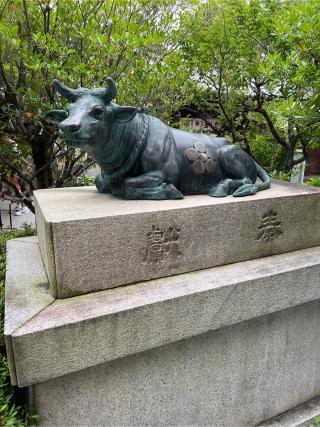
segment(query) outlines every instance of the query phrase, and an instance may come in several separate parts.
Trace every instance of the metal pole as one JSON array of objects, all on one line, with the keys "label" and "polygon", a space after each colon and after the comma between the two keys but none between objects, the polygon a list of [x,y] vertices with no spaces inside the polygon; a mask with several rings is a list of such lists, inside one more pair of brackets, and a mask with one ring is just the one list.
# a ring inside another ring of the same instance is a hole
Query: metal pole
[{"label": "metal pole", "polygon": [[11,201],[9,204],[9,214],[10,226],[11,230],[13,228],[12,225],[12,218],[11,214],[12,216],[11,205]]}]

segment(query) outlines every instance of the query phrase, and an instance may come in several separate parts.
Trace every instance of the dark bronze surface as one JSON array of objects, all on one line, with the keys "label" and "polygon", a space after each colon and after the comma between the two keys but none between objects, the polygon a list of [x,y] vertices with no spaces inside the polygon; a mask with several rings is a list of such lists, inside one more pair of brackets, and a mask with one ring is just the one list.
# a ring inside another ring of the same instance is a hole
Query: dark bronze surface
[{"label": "dark bronze surface", "polygon": [[[113,102],[117,94],[116,86],[112,79],[108,78],[106,88],[87,89],[83,88],[69,89],[57,80],[54,81],[54,88],[70,102],[67,111],[53,110],[47,113],[47,119],[58,126],[61,137],[71,146],[87,151],[101,168],[101,173],[96,180],[96,186],[99,192],[110,192],[114,195],[130,199],[179,199],[188,194],[208,194],[213,197],[223,197],[231,194],[238,197],[250,195],[270,187],[271,180],[266,172],[245,152],[225,139],[187,132],[171,128],[155,117],[148,115],[148,109],[144,107],[139,109],[131,106],[120,106]],[[258,176],[262,182],[255,183]]]}]

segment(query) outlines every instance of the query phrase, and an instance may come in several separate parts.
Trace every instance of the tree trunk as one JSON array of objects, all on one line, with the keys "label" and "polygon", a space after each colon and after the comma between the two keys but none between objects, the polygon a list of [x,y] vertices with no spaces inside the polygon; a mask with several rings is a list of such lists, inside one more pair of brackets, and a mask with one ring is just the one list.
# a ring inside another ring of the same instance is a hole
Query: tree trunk
[{"label": "tree trunk", "polygon": [[294,165],[294,161],[295,147],[293,146],[287,146],[286,151],[286,155],[283,166],[284,168],[284,172],[290,172]]},{"label": "tree trunk", "polygon": [[[33,159],[35,168],[36,171],[48,163],[52,155],[53,147],[53,135],[44,129],[42,133],[34,136],[30,139],[30,143],[32,150]],[[52,174],[51,165],[50,165],[37,175],[37,188],[42,189],[51,187],[54,183]]]}]

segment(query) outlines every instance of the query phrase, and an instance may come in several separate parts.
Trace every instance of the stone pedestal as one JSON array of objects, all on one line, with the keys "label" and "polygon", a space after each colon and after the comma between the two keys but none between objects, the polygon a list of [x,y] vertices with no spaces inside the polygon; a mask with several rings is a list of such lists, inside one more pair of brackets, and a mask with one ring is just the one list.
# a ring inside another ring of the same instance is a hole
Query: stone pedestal
[{"label": "stone pedestal", "polygon": [[[44,267],[37,261],[31,271],[24,271],[31,259],[39,260],[39,246],[34,238],[10,240],[7,283],[5,332],[13,382],[21,386],[29,386],[37,412],[43,417],[42,424],[46,426],[87,424],[101,426],[126,425],[253,425],[268,419],[320,394],[320,334],[320,286],[320,247],[243,262],[117,288],[72,298],[53,300],[46,284]],[[19,259],[21,271],[15,269]]]},{"label": "stone pedestal", "polygon": [[[44,418],[43,424],[47,426],[154,426],[253,426],[320,394],[320,380],[319,353],[320,349],[319,316],[320,302],[316,301],[240,323],[157,348],[34,385],[35,405]],[[285,426],[298,426],[292,423]]]},{"label": "stone pedestal", "polygon": [[53,296],[63,298],[138,282],[286,252],[320,245],[320,228],[317,223],[320,216],[320,191],[315,189],[275,181],[271,189],[259,192],[255,196],[243,198],[228,197],[220,199],[211,198],[205,195],[187,197],[183,200],[150,201],[124,200],[105,194],[100,194],[92,187],[69,188],[35,191],[36,211],[39,241]]},{"label": "stone pedestal", "polygon": [[[6,285],[5,333],[12,383],[28,387],[37,413],[41,415],[43,426],[63,426],[94,425],[98,426],[187,425],[249,426],[265,422],[276,416],[320,395],[320,281],[320,191],[275,183],[272,190],[259,193],[258,198],[216,200],[199,196],[186,198],[178,208],[175,202],[129,202],[98,195],[91,188],[59,190],[60,198],[58,203],[55,191],[37,192],[37,217],[39,237],[9,240]],[[84,194],[97,203],[94,216],[82,199]],[[158,241],[172,227],[172,240]],[[153,246],[162,243],[159,260],[159,249],[150,252],[149,237]],[[57,200],[52,216],[46,201]],[[177,255],[175,262],[172,251]]]}]

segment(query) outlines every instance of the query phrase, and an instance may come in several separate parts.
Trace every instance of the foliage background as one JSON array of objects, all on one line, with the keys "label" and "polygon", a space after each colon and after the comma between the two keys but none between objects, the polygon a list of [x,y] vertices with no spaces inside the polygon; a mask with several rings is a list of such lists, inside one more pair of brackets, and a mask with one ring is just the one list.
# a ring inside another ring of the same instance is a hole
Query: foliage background
[{"label": "foliage background", "polygon": [[[84,154],[67,147],[59,138],[56,130],[44,120],[44,113],[51,108],[64,108],[65,102],[53,93],[51,85],[53,78],[58,78],[70,87],[103,85],[106,75],[114,78],[119,90],[118,103],[149,107],[151,113],[167,121],[171,121],[171,114],[182,106],[194,104],[206,120],[213,112],[219,123],[211,128],[217,135],[227,137],[250,153],[270,172],[276,170],[288,173],[294,165],[307,158],[310,147],[319,146],[320,66],[320,3],[316,1],[294,0],[156,0],[0,0],[0,164],[2,181],[10,185],[9,175],[13,171],[17,172],[25,185],[25,194],[31,194],[33,189],[70,185],[92,165],[92,159]],[[295,157],[296,148],[302,149],[302,155]]]},{"label": "foliage background", "polygon": [[[195,19],[201,29],[188,40],[185,47],[186,61],[191,64],[192,75],[197,76],[203,88],[202,93],[198,86],[198,102],[203,101],[203,111],[216,109],[221,127],[216,131],[225,134],[257,158],[260,163],[270,170],[276,168],[288,172],[296,164],[308,158],[308,150],[313,146],[319,145],[320,69],[320,3],[316,1],[292,0],[210,0],[201,5],[196,11]],[[302,150],[302,155],[295,159],[295,152],[298,147]]]},{"label": "foliage background", "polygon": [[[182,0],[142,0],[136,1],[118,0],[114,1],[96,0],[58,0],[52,1],[0,0],[0,156],[2,177],[7,180],[11,171],[17,172],[30,192],[36,188],[58,187],[70,184],[92,164],[92,160],[83,153],[69,148],[58,138],[57,130],[44,120],[45,112],[53,108],[63,108],[66,102],[54,94],[51,85],[54,78],[58,78],[71,87],[104,85],[105,76],[110,76],[115,80],[119,90],[118,102],[148,107],[153,114],[166,119],[171,111],[187,101],[191,93],[189,74],[180,47],[196,29],[190,12],[192,3]],[[186,22],[187,14],[191,18]]]}]

